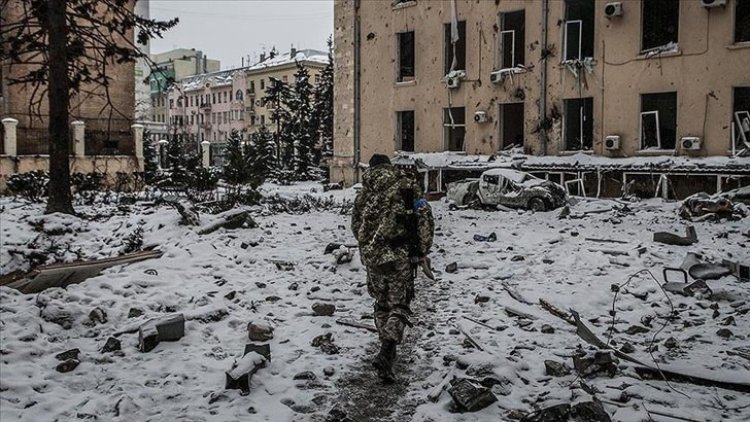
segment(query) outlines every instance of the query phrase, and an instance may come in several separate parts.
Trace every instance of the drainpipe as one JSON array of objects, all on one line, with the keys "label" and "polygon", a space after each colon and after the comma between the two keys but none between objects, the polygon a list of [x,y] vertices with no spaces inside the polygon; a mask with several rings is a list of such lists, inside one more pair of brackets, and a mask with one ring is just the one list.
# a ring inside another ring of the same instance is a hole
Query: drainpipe
[{"label": "drainpipe", "polygon": [[361,146],[360,137],[361,133],[360,120],[361,113],[360,92],[360,80],[361,74],[360,70],[361,66],[360,57],[361,44],[360,27],[360,18],[359,14],[360,0],[354,0],[354,90],[353,103],[354,109],[353,146],[354,150],[353,164],[354,170],[354,183],[359,182],[359,166],[361,158]]},{"label": "drainpipe", "polygon": [[548,31],[548,22],[549,0],[543,0],[542,7],[542,46],[541,50],[543,55],[542,59],[541,74],[540,107],[540,120],[543,124],[540,131],[542,148],[541,155],[547,155],[547,131],[544,125],[546,125],[547,115],[546,111],[547,83]]}]

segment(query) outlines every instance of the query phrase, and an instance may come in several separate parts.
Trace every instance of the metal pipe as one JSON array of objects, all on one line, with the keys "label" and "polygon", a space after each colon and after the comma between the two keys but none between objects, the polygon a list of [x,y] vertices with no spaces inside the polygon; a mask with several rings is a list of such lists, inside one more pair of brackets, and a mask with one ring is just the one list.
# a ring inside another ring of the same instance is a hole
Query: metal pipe
[{"label": "metal pipe", "polygon": [[547,58],[549,54],[548,49],[548,22],[549,0],[543,0],[542,7],[542,46],[541,50],[542,54],[541,79],[540,102],[540,119],[541,123],[540,128],[541,143],[542,147],[541,155],[547,155],[547,130],[545,126],[547,125],[546,101],[547,93]]},{"label": "metal pipe", "polygon": [[354,112],[353,143],[354,150],[353,165],[354,184],[359,181],[359,166],[361,158],[361,130],[360,123],[361,111],[360,92],[361,64],[360,57],[361,45],[360,22],[359,7],[360,9],[360,0],[354,0],[354,92],[353,100]]}]

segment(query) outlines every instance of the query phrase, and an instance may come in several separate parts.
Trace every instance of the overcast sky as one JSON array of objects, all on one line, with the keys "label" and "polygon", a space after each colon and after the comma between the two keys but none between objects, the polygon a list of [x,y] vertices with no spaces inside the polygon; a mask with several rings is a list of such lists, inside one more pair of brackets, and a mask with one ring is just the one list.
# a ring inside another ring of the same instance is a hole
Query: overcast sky
[{"label": "overcast sky", "polygon": [[256,60],[265,47],[267,52],[274,44],[280,52],[288,51],[291,45],[300,48],[326,49],[326,40],[333,31],[333,0],[150,0],[150,18],[164,20],[178,16],[180,21],[177,27],[167,33],[163,39],[152,40],[150,53],[159,53],[176,48],[195,48],[203,51],[209,58],[220,59],[222,69],[240,66],[243,56]]}]

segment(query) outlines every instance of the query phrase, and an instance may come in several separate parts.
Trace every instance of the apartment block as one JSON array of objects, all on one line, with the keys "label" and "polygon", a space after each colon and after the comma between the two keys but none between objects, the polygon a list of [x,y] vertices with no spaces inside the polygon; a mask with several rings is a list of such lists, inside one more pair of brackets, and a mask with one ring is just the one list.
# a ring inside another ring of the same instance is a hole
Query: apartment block
[{"label": "apartment block", "polygon": [[572,181],[586,194],[617,195],[628,182],[634,181],[645,192],[668,184],[674,198],[697,190],[712,191],[750,184],[750,71],[750,0],[638,0],[622,1],[584,0],[512,0],[490,1],[456,0],[399,0],[384,2],[340,0],[335,3],[335,128],[332,179],[353,183],[373,153],[411,158],[422,165],[429,190],[440,192],[451,181],[491,167],[514,166],[565,184]]},{"label": "apartment block", "polygon": [[193,147],[198,148],[201,142],[206,141],[211,142],[211,162],[216,165],[222,164],[226,141],[232,130],[237,130],[242,138],[246,139],[263,125],[271,125],[271,110],[264,100],[266,90],[275,79],[292,85],[297,68],[295,63],[300,63],[307,67],[310,74],[310,84],[316,83],[328,60],[326,52],[308,49],[298,50],[292,48],[289,52],[269,55],[262,54],[258,63],[248,66],[235,69],[199,74],[182,79],[168,88],[164,106],[166,119],[165,131],[168,135],[179,134],[187,137],[192,143]]}]

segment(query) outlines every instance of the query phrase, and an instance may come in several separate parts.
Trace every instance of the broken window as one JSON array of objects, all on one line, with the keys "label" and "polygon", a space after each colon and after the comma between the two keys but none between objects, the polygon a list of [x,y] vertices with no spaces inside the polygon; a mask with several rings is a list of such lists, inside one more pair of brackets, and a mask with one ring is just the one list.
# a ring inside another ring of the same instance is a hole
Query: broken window
[{"label": "broken window", "polygon": [[446,149],[449,151],[464,151],[465,126],[465,108],[463,107],[444,108],[444,138]]},{"label": "broken window", "polygon": [[397,112],[397,137],[396,150],[401,151],[413,152],[415,149],[415,114],[413,110],[411,111],[401,111]]},{"label": "broken window", "polygon": [[677,133],[677,92],[667,92],[669,93],[641,94],[641,121],[640,125],[641,143],[641,149],[658,149],[669,150],[675,148]]},{"label": "broken window", "polygon": [[734,41],[735,43],[746,42],[750,42],[750,0],[736,0],[735,13],[735,24]]},{"label": "broken window", "polygon": [[504,150],[516,146],[523,146],[524,142],[524,103],[508,103],[506,104],[500,104],[500,108],[499,112],[500,118],[500,149]]},{"label": "broken window", "polygon": [[451,70],[454,58],[456,62],[455,70],[466,70],[466,21],[458,21],[457,30],[458,28],[458,39],[454,46],[451,41],[451,23],[444,24],[445,67],[445,74],[448,74]]},{"label": "broken window", "polygon": [[413,31],[397,33],[398,43],[398,73],[397,77],[399,82],[404,81],[413,80],[415,76],[415,36]]},{"label": "broken window", "polygon": [[565,16],[566,16],[564,32],[565,32],[565,60],[580,60],[587,57],[593,57],[594,47],[594,25],[595,7],[594,0],[566,0]]},{"label": "broken window", "polygon": [[593,143],[593,98],[589,97],[585,98],[564,99],[564,149],[567,151],[591,150]]},{"label": "broken window", "polygon": [[672,43],[677,44],[678,40],[679,16],[679,0],[643,0],[642,5],[642,51],[646,51],[671,44]]},{"label": "broken window", "polygon": [[734,87],[733,121],[735,129],[734,133],[735,145],[740,148],[744,148],[748,145],[750,145],[750,87]]},{"label": "broken window", "polygon": [[499,18],[500,35],[499,50],[498,55],[499,59],[498,68],[503,69],[512,68],[525,63],[525,10],[512,12],[500,13]]}]

